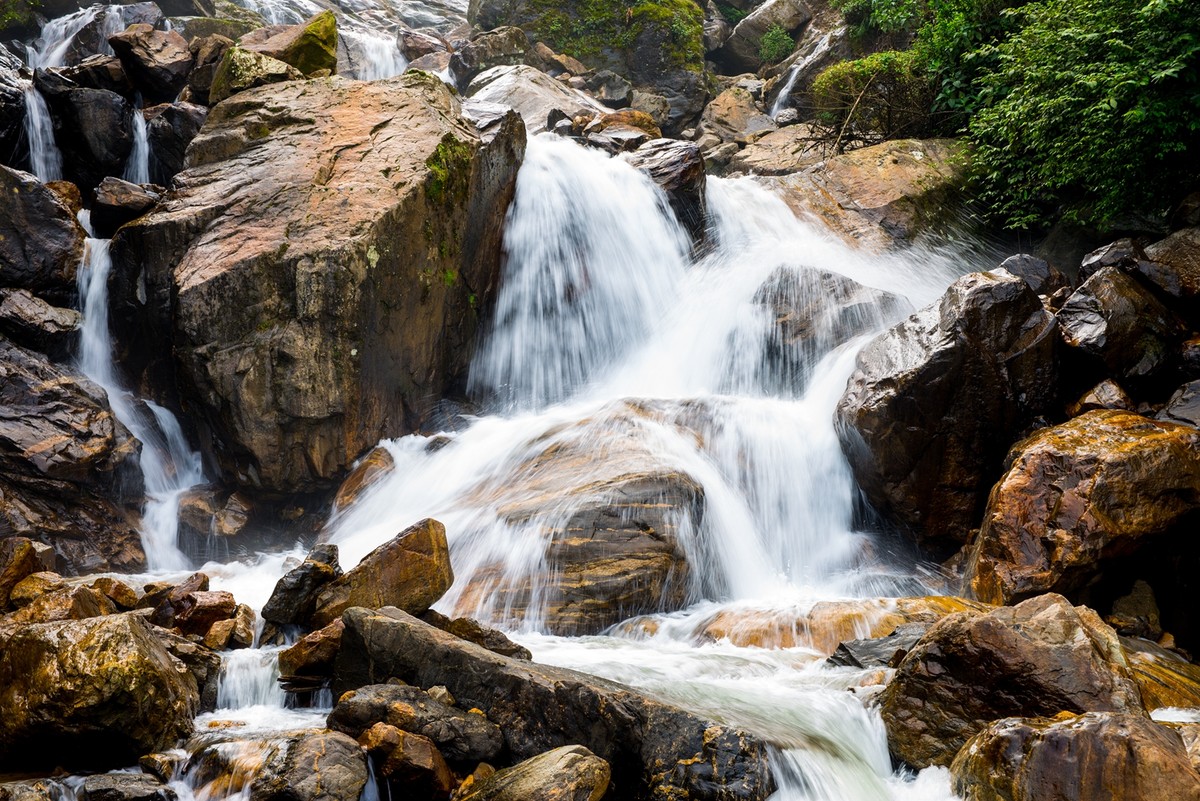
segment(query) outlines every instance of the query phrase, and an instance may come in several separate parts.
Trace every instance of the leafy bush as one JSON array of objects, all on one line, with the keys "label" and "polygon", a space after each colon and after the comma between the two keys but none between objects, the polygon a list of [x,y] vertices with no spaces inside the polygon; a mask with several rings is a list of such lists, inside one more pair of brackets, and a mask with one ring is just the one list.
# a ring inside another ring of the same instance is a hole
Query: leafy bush
[{"label": "leafy bush", "polygon": [[842,12],[847,21],[851,24],[854,35],[861,37],[875,31],[886,33],[895,33],[907,30],[913,30],[924,17],[925,5],[924,0],[832,0],[831,5]]},{"label": "leafy bush", "polygon": [[860,59],[837,63],[822,71],[813,82],[811,93],[821,137],[834,152],[842,152],[851,147],[870,145],[888,139],[924,135],[929,127],[931,94],[924,64],[915,50],[878,52]]},{"label": "leafy bush", "polygon": [[760,40],[759,55],[764,63],[773,64],[780,62],[789,56],[795,47],[795,42],[787,30],[775,23],[767,29]]},{"label": "leafy bush", "polygon": [[1049,223],[1060,215],[1082,224],[1109,225],[1133,211],[1162,213],[1200,178],[1200,17],[1192,0],[1048,0],[1026,6],[1016,12],[1024,26],[1008,39],[981,52],[997,66],[980,77],[982,107],[969,122],[982,197],[1009,227],[1021,227]]}]

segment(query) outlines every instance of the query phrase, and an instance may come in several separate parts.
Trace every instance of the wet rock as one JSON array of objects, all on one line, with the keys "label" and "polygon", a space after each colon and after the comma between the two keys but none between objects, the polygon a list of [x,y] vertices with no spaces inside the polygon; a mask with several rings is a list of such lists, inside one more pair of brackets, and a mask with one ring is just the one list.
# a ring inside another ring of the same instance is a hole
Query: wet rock
[{"label": "wet rock", "polygon": [[210,103],[209,95],[215,75],[228,50],[235,46],[234,39],[215,33],[206,36],[193,38],[188,46],[194,60],[194,66],[188,80],[188,90],[194,102],[206,105]]},{"label": "wet rock", "polygon": [[599,801],[607,791],[611,774],[609,764],[582,746],[567,745],[526,760],[514,766],[498,771],[486,779],[474,784],[469,792],[459,796],[459,801],[521,801],[532,798],[561,798],[576,801]]},{"label": "wet rock", "polygon": [[748,91],[737,85],[725,90],[707,105],[702,116],[702,124],[705,131],[716,135],[726,142],[735,142],[741,145],[749,144],[777,129],[774,120],[764,113]]},{"label": "wet rock", "polygon": [[1117,635],[1086,607],[1074,607],[1059,595],[1043,595],[1012,607],[999,608],[985,614],[961,612],[945,618],[931,628],[901,662],[895,677],[882,694],[881,709],[893,757],[914,767],[949,765],[965,742],[994,720],[1012,716],[1054,715],[1062,711],[1079,713],[1093,711],[1142,713],[1141,699]]},{"label": "wet rock", "polygon": [[199,695],[199,713],[210,712],[216,709],[219,694],[222,663],[220,655],[189,638],[160,627],[155,626],[151,628],[154,636],[170,654],[182,663],[195,680]]},{"label": "wet rock", "polygon": [[133,107],[124,97],[111,91],[81,88],[64,78],[39,69],[34,76],[35,85],[45,98],[53,123],[55,138],[62,152],[65,177],[85,190],[97,186],[105,176],[121,174],[133,144],[131,123]]},{"label": "wet rock", "polygon": [[1188,708],[1200,707],[1200,666],[1186,660],[1178,654],[1148,640],[1135,637],[1122,637],[1121,642],[1126,654],[1134,679],[1138,686],[1146,711],[1152,711],[1165,707]]},{"label": "wet rock", "polygon": [[1178,231],[1146,248],[1146,257],[1161,267],[1154,276],[1148,275],[1162,291],[1181,301],[1191,301],[1200,295],[1200,227],[1189,227]]},{"label": "wet rock", "polygon": [[1074,717],[1050,718],[1010,718],[992,723],[966,745],[951,767],[954,791],[965,801],[1037,801],[1054,798],[1105,798],[1144,801],[1195,801],[1200,798],[1200,773],[1191,765],[1179,733],[1136,714],[1090,713]]},{"label": "wet rock", "polygon": [[966,540],[1011,440],[1052,403],[1057,380],[1056,348],[1057,334],[1054,319],[1023,280],[1004,272],[970,274],[956,281],[939,301],[874,339],[860,352],[855,371],[837,408],[837,420],[842,447],[867,498],[885,515],[911,529],[918,543],[938,553]]},{"label": "wet rock", "polygon": [[514,642],[499,630],[484,626],[474,619],[463,617],[452,619],[431,609],[419,616],[423,621],[455,636],[483,647],[492,652],[518,659],[531,660],[533,655],[528,649]]},{"label": "wet rock", "polygon": [[175,791],[154,777],[146,774],[124,773],[110,773],[90,776],[86,778],[77,794],[79,801],[176,801],[177,797]]},{"label": "wet rock", "polygon": [[887,636],[843,641],[827,659],[829,665],[861,669],[881,667],[886,668],[895,668],[928,630],[929,625],[921,623],[912,623],[899,626]]},{"label": "wet rock", "polygon": [[775,192],[798,214],[814,216],[827,226],[833,234],[854,245],[871,250],[884,250],[909,243],[924,232],[944,230],[961,222],[948,213],[966,182],[968,160],[960,142],[944,140],[895,140],[828,158],[798,173],[785,176],[760,178],[758,182]]},{"label": "wet rock", "polygon": [[25,578],[40,571],[41,566],[31,540],[23,537],[2,537],[0,541],[0,612],[10,608],[12,591]]},{"label": "wet rock", "polygon": [[211,625],[204,636],[204,646],[213,650],[231,650],[251,647],[254,641],[256,616],[251,608],[244,604],[237,604],[231,618],[218,620]]},{"label": "wet rock", "polygon": [[1118,383],[1110,379],[1105,379],[1090,390],[1069,406],[1067,410],[1070,416],[1075,416],[1098,409],[1107,409],[1133,411],[1135,407],[1135,403]]},{"label": "wet rock", "polygon": [[809,126],[793,125],[774,131],[770,131],[741,150],[729,161],[728,170],[766,176],[786,175],[800,171],[822,161],[824,157],[813,140]]},{"label": "wet rock", "polygon": [[43,541],[56,549],[66,572],[137,571],[145,564],[137,523],[137,510],[141,503],[141,474],[137,464],[139,444],[112,414],[104,391],[81,376],[0,338],[0,407],[6,411],[0,420],[0,519],[9,533]]},{"label": "wet rock", "polygon": [[451,54],[448,52],[435,52],[420,57],[409,64],[409,70],[418,70],[428,72],[432,74],[446,74],[450,69]]},{"label": "wet rock", "polygon": [[[353,460],[380,440],[412,431],[431,397],[442,397],[465,376],[480,315],[488,308],[498,282],[501,232],[526,140],[515,115],[498,124],[491,140],[483,144],[474,126],[460,117],[457,101],[440,81],[420,72],[384,81],[362,82],[337,79],[259,87],[211,111],[202,133],[189,145],[189,169],[176,178],[176,189],[150,214],[122,228],[113,245],[112,320],[119,340],[132,350],[121,361],[135,375],[177,363],[182,393],[193,399],[197,421],[212,430],[214,458],[230,484],[290,493],[334,490]],[[234,310],[227,298],[243,298]],[[335,140],[321,132],[338,130]]]},{"label": "wet rock", "polygon": [[184,102],[176,102],[169,105],[146,109],[148,141],[151,153],[150,166],[150,178],[153,183],[163,186],[169,186],[175,175],[184,169],[186,148],[199,132],[207,115],[207,110],[200,106]]},{"label": "wet rock", "polygon": [[182,604],[184,597],[193,592],[206,592],[209,588],[209,577],[201,571],[190,575],[183,581],[177,584],[165,581],[145,585],[144,594],[138,607],[155,610],[151,620],[156,625],[167,627],[172,626],[175,606]]},{"label": "wet rock", "polygon": [[494,760],[505,746],[501,730],[477,711],[465,713],[433,698],[419,687],[379,684],[365,686],[343,694],[329,717],[328,727],[360,739],[371,728],[381,723],[428,738],[451,761],[465,763]]},{"label": "wet rock", "polygon": [[93,581],[88,585],[93,589],[103,594],[121,610],[130,610],[136,608],[140,600],[135,590],[122,581],[112,577],[104,576]]},{"label": "wet rock", "polygon": [[199,700],[194,678],[178,661],[171,657],[140,618],[130,615],[113,615],[91,619],[5,628],[0,633],[0,706],[7,711],[0,719],[0,752],[6,765],[26,770],[40,766],[130,765],[141,754],[173,746],[176,740],[190,733]]},{"label": "wet rock", "polygon": [[75,293],[75,275],[83,255],[85,232],[61,198],[38,181],[34,175],[0,166],[0,280],[5,286],[25,289],[67,305]]},{"label": "wet rock", "polygon": [[0,43],[0,164],[18,166],[28,166],[28,147],[25,138],[26,106],[23,88],[17,72],[22,64],[21,60],[10,53]]},{"label": "wet rock", "polygon": [[529,40],[520,28],[512,27],[503,27],[476,35],[471,41],[453,53],[450,62],[451,68],[460,87],[467,87],[479,73],[497,66],[515,66],[525,63],[526,54],[530,47]]},{"label": "wet rock", "polygon": [[329,75],[337,71],[337,43],[338,39],[336,17],[332,11],[324,10],[301,24],[286,26],[273,26],[249,33],[239,40],[240,47],[281,61],[293,67],[307,77],[327,69]]},{"label": "wet rock", "polygon": [[553,112],[558,112],[570,119],[583,114],[608,112],[607,108],[584,93],[574,90],[533,67],[521,65],[495,67],[481,73],[471,81],[465,93],[473,100],[499,104],[513,109],[521,116],[530,135],[547,130],[547,121]]},{"label": "wet rock", "polygon": [[24,607],[39,597],[48,593],[62,590],[67,587],[67,582],[60,574],[50,571],[39,571],[29,575],[19,581],[13,586],[9,596],[10,605],[14,608]]},{"label": "wet rock", "polygon": [[216,103],[241,92],[257,87],[283,82],[300,80],[304,77],[301,72],[287,63],[266,55],[248,50],[239,46],[227,49],[213,75],[208,95],[209,103]]},{"label": "wet rock", "polygon": [[306,684],[320,686],[319,680],[332,675],[334,663],[340,646],[344,623],[340,618],[325,627],[310,633],[299,639],[295,644],[280,652],[278,661],[281,680],[290,685]]},{"label": "wet rock", "polygon": [[636,150],[624,156],[625,160],[638,169],[648,174],[655,183],[666,192],[673,211],[680,222],[686,227],[695,243],[704,241],[707,217],[705,161],[698,147],[693,143],[667,139],[655,139],[642,145]]},{"label": "wet rock", "polygon": [[587,89],[592,92],[599,101],[610,108],[619,109],[629,107],[632,102],[633,89],[631,83],[623,77],[609,70],[601,70],[589,76],[586,80]]},{"label": "wet rock", "polygon": [[453,577],[444,525],[428,518],[414,524],[368,554],[357,566],[324,586],[316,597],[316,609],[311,623],[315,629],[327,625],[353,605],[375,609],[387,606],[394,606],[414,614],[423,613],[446,593],[453,581]]},{"label": "wet rock", "polygon": [[226,591],[197,591],[185,594],[171,604],[173,612],[173,624],[185,634],[192,634],[203,637],[216,622],[230,619],[236,613],[237,605],[233,595]]},{"label": "wet rock", "polygon": [[339,511],[345,511],[371,486],[394,471],[395,462],[389,451],[381,447],[375,447],[361,460],[355,465],[339,488],[334,499],[334,508]]},{"label": "wet rock", "polygon": [[272,753],[251,783],[250,798],[254,801],[357,801],[367,781],[368,768],[365,755],[357,743],[346,735],[335,732],[309,732],[289,740],[285,747]]},{"label": "wet rock", "polygon": [[343,575],[338,560],[338,547],[328,543],[318,545],[310,551],[303,562],[279,579],[270,597],[262,609],[263,619],[278,625],[292,625],[304,623],[311,618],[315,609],[318,595],[327,584]]},{"label": "wet rock", "polygon": [[1045,261],[1030,254],[1018,254],[1005,259],[998,267],[1025,280],[1037,295],[1050,295],[1068,285],[1066,278]]},{"label": "wet rock", "polygon": [[1148,256],[1140,245],[1130,238],[1124,238],[1098,248],[1086,254],[1081,261],[1079,269],[1080,282],[1085,282],[1105,267],[1112,267],[1125,272],[1132,272],[1136,270],[1138,262],[1146,260]]},{"label": "wet rock", "polygon": [[62,69],[61,74],[80,87],[110,91],[130,99],[134,97],[137,91],[118,58],[108,55],[95,55],[87,58],[75,66]]},{"label": "wet rock", "polygon": [[395,609],[377,613],[354,608],[345,614],[346,630],[335,673],[335,692],[395,677],[422,687],[445,686],[464,708],[479,708],[501,729],[508,752],[516,759],[526,759],[566,744],[580,744],[611,764],[613,783],[631,798],[683,796],[701,801],[720,798],[765,799],[773,790],[765,744],[738,729],[715,725],[615,683],[573,671],[503,657],[454,637]]},{"label": "wet rock", "polygon": [[106,177],[100,183],[96,191],[96,196],[92,214],[92,223],[96,236],[100,238],[110,238],[120,226],[141,216],[153,208],[161,198],[160,193],[150,188],[112,177]]},{"label": "wet rock", "polygon": [[25,289],[0,289],[0,336],[5,336],[18,344],[38,351],[57,361],[67,360],[75,350],[81,318],[78,311],[53,306]]},{"label": "wet rock", "polygon": [[1182,386],[1172,395],[1163,409],[1157,416],[1158,419],[1200,428],[1200,381],[1192,381]]},{"label": "wet rock", "polygon": [[1048,591],[1066,592],[1083,587],[1111,560],[1122,559],[1169,530],[1200,506],[1200,432],[1191,427],[1156,421],[1123,411],[1097,410],[1039,432],[1015,446],[1009,458],[1009,469],[991,493],[981,530],[969,553],[965,579],[975,597],[992,603],[1009,603]]},{"label": "wet rock", "polygon": [[358,741],[373,759],[381,776],[386,780],[403,788],[405,793],[411,793],[422,798],[447,799],[455,786],[455,780],[448,765],[432,741],[427,737],[402,730],[384,723],[377,723],[359,737]]},{"label": "wet rock", "polygon": [[160,31],[147,24],[133,24],[122,32],[109,37],[108,41],[128,74],[149,103],[173,102],[186,83],[193,61],[187,42],[180,34],[173,31]]},{"label": "wet rock", "polygon": [[1105,621],[1121,635],[1129,637],[1141,637],[1156,641],[1163,635],[1160,619],[1160,612],[1152,588],[1143,580],[1139,579],[1134,582],[1129,593],[1116,599],[1113,603],[1111,613],[1105,616]]},{"label": "wet rock", "polygon": [[764,64],[759,53],[762,38],[771,27],[778,26],[793,35],[812,18],[812,12],[802,0],[768,0],[756,8],[735,26],[729,37],[713,57],[726,69],[728,74],[755,72]]},{"label": "wet rock", "polygon": [[1070,346],[1099,360],[1111,374],[1119,378],[1142,379],[1153,375],[1166,365],[1185,331],[1181,321],[1160,301],[1134,278],[1112,266],[1106,266],[1095,273],[1069,297],[1057,316],[1064,341]]},{"label": "wet rock", "polygon": [[402,55],[410,62],[431,54],[444,52],[448,50],[447,43],[438,35],[432,32],[403,28],[398,35],[397,43]]},{"label": "wet rock", "polygon": [[[32,598],[18,609],[0,619],[0,626],[37,624],[64,621],[77,621],[114,614],[117,610],[114,604],[103,594],[88,587],[76,586],[44,592]],[[14,590],[14,594],[23,586],[19,585]],[[23,584],[31,580],[27,578]]]}]

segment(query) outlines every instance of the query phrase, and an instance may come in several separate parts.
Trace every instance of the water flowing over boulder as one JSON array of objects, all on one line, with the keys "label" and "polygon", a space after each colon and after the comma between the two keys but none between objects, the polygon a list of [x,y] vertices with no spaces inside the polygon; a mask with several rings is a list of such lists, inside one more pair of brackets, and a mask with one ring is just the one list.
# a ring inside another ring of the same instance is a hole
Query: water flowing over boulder
[{"label": "water flowing over boulder", "polygon": [[1197,801],[1200,797],[1200,779],[1177,732],[1135,714],[1091,713],[1073,717],[1024,719],[1012,718],[994,722],[968,742],[951,766],[954,792],[965,801],[1042,801],[1046,799],[1112,799],[1116,801]]},{"label": "water flowing over boulder", "polygon": [[693,143],[668,139],[654,139],[642,145],[636,150],[623,156],[634,167],[647,173],[656,184],[666,192],[672,208],[678,220],[686,227],[694,242],[698,244],[704,240],[707,223],[707,208],[706,195],[707,179],[704,159],[698,147]]},{"label": "water flowing over boulder", "polygon": [[70,571],[139,570],[145,562],[137,527],[137,508],[142,499],[141,473],[136,464],[140,445],[114,416],[102,389],[81,376],[0,338],[0,536],[17,534],[51,544]]},{"label": "water flowing over boulder", "polygon": [[66,203],[31,174],[0,166],[0,286],[26,289],[66,304],[76,292],[76,272],[83,256],[85,233]]},{"label": "water flowing over boulder", "polygon": [[883,513],[912,530],[918,542],[938,552],[967,539],[1008,446],[1020,431],[1051,405],[1056,389],[1056,328],[1054,319],[1023,280],[1003,271],[970,274],[956,281],[940,300],[874,339],[859,354],[856,369],[838,406],[837,418],[843,449],[867,498]]},{"label": "water flowing over boulder", "polygon": [[610,764],[614,783],[630,801],[676,797],[707,801],[735,798],[747,801],[763,801],[774,791],[765,743],[738,729],[714,724],[610,681],[569,670],[504,657],[452,636],[397,610],[350,609],[345,616],[346,630],[335,673],[335,693],[396,677],[420,687],[445,686],[464,708],[480,708],[502,731],[509,756],[522,761],[563,745],[582,745]]},{"label": "water flowing over boulder", "polygon": [[149,367],[170,369],[171,350],[178,356],[178,379],[201,424],[213,432],[216,461],[237,484],[285,493],[332,489],[354,460],[381,439],[413,431],[431,398],[443,397],[464,378],[480,314],[488,308],[498,279],[502,225],[524,150],[524,131],[516,115],[504,116],[483,136],[460,116],[458,102],[438,79],[417,72],[386,81],[356,82],[333,78],[260,87],[215,108],[188,152],[188,169],[175,178],[177,187],[155,211],[124,227],[114,242],[113,323],[124,344],[143,343],[122,361],[137,376]]},{"label": "water flowing over boulder", "polygon": [[1009,603],[1045,592],[1071,592],[1093,581],[1104,568],[1121,560],[1180,523],[1200,507],[1200,432],[1193,427],[1152,420],[1124,411],[1095,410],[1055,427],[1044,429],[1013,447],[1008,471],[992,491],[978,537],[969,550],[965,579],[975,597],[993,603]]},{"label": "water flowing over boulder", "polygon": [[600,801],[608,788],[611,773],[608,763],[582,746],[571,745],[557,748],[500,771],[475,784],[460,797],[460,801],[522,801],[533,798],[560,798],[572,801]]},{"label": "water flowing over boulder", "polygon": [[1143,714],[1140,695],[1117,635],[1088,608],[1074,607],[1059,595],[1043,595],[1013,607],[1001,607],[985,614],[966,612],[950,615],[933,626],[899,664],[896,675],[882,695],[881,710],[892,756],[912,766],[949,765],[965,742],[994,720],[1014,716],[1054,715],[1063,711],[1079,713],[1095,711]]},{"label": "water flowing over boulder", "polygon": [[0,719],[0,753],[7,768],[29,769],[35,766],[69,765],[110,767],[129,764],[142,754],[170,747],[191,731],[199,700],[194,677],[170,655],[142,619],[128,614],[71,621],[11,627],[0,630],[0,705],[6,712]]}]

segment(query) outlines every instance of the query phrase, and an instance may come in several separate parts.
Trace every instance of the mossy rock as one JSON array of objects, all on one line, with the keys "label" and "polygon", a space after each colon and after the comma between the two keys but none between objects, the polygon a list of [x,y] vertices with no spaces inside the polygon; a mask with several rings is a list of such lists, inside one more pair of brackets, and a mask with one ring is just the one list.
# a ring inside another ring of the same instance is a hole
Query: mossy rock
[{"label": "mossy rock", "polygon": [[242,91],[259,86],[291,80],[298,80],[304,78],[299,69],[272,57],[235,46],[230,48],[226,53],[215,73],[209,95],[211,103],[216,103]]},{"label": "mossy rock", "polygon": [[337,71],[337,48],[338,36],[336,18],[333,12],[325,10],[305,22],[302,30],[290,45],[276,57],[295,67],[306,75],[322,70],[329,70],[330,74]]}]

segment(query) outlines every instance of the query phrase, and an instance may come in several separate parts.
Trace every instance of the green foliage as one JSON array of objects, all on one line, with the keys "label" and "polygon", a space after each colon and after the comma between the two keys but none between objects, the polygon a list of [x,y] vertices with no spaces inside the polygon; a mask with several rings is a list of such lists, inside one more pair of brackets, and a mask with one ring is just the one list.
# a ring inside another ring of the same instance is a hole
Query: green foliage
[{"label": "green foliage", "polygon": [[920,136],[928,130],[931,94],[925,66],[917,51],[881,51],[860,59],[836,63],[820,73],[814,81],[811,90],[817,125],[822,129],[817,135],[835,152],[842,152],[849,147],[870,145],[887,139]]},{"label": "green foliage", "polygon": [[718,11],[725,20],[732,25],[735,25],[747,16],[749,13],[725,2],[717,2],[716,5]]},{"label": "green foliage", "polygon": [[37,22],[35,14],[42,9],[40,0],[0,0],[0,32],[35,27]]},{"label": "green foliage", "polygon": [[923,0],[832,0],[831,5],[842,12],[847,21],[851,24],[853,33],[860,38],[873,32],[892,33],[915,29],[924,16],[925,4]]},{"label": "green foliage", "polygon": [[430,173],[425,185],[426,196],[432,202],[440,205],[447,202],[456,203],[464,201],[468,188],[471,163],[474,153],[472,146],[465,142],[459,141],[452,133],[446,133],[432,153],[425,162]]},{"label": "green foliage", "polygon": [[795,42],[791,35],[781,25],[775,24],[769,27],[760,39],[759,56],[764,63],[775,64],[787,58],[793,51],[795,47]]},{"label": "green foliage", "polygon": [[703,10],[692,0],[579,0],[566,10],[560,0],[534,0],[529,5],[537,15],[531,26],[535,35],[553,49],[592,64],[609,62],[609,66],[620,66],[616,53],[630,50],[647,34],[659,38],[662,54],[667,63],[699,72],[703,69]]},{"label": "green foliage", "polygon": [[982,198],[1009,227],[1021,227],[1049,223],[1060,215],[1083,224],[1109,225],[1131,212],[1162,212],[1200,178],[1200,17],[1192,0],[1049,0],[1025,6],[1017,12],[1021,28],[1008,39],[981,52],[996,65],[979,78],[981,107],[969,123]]}]

